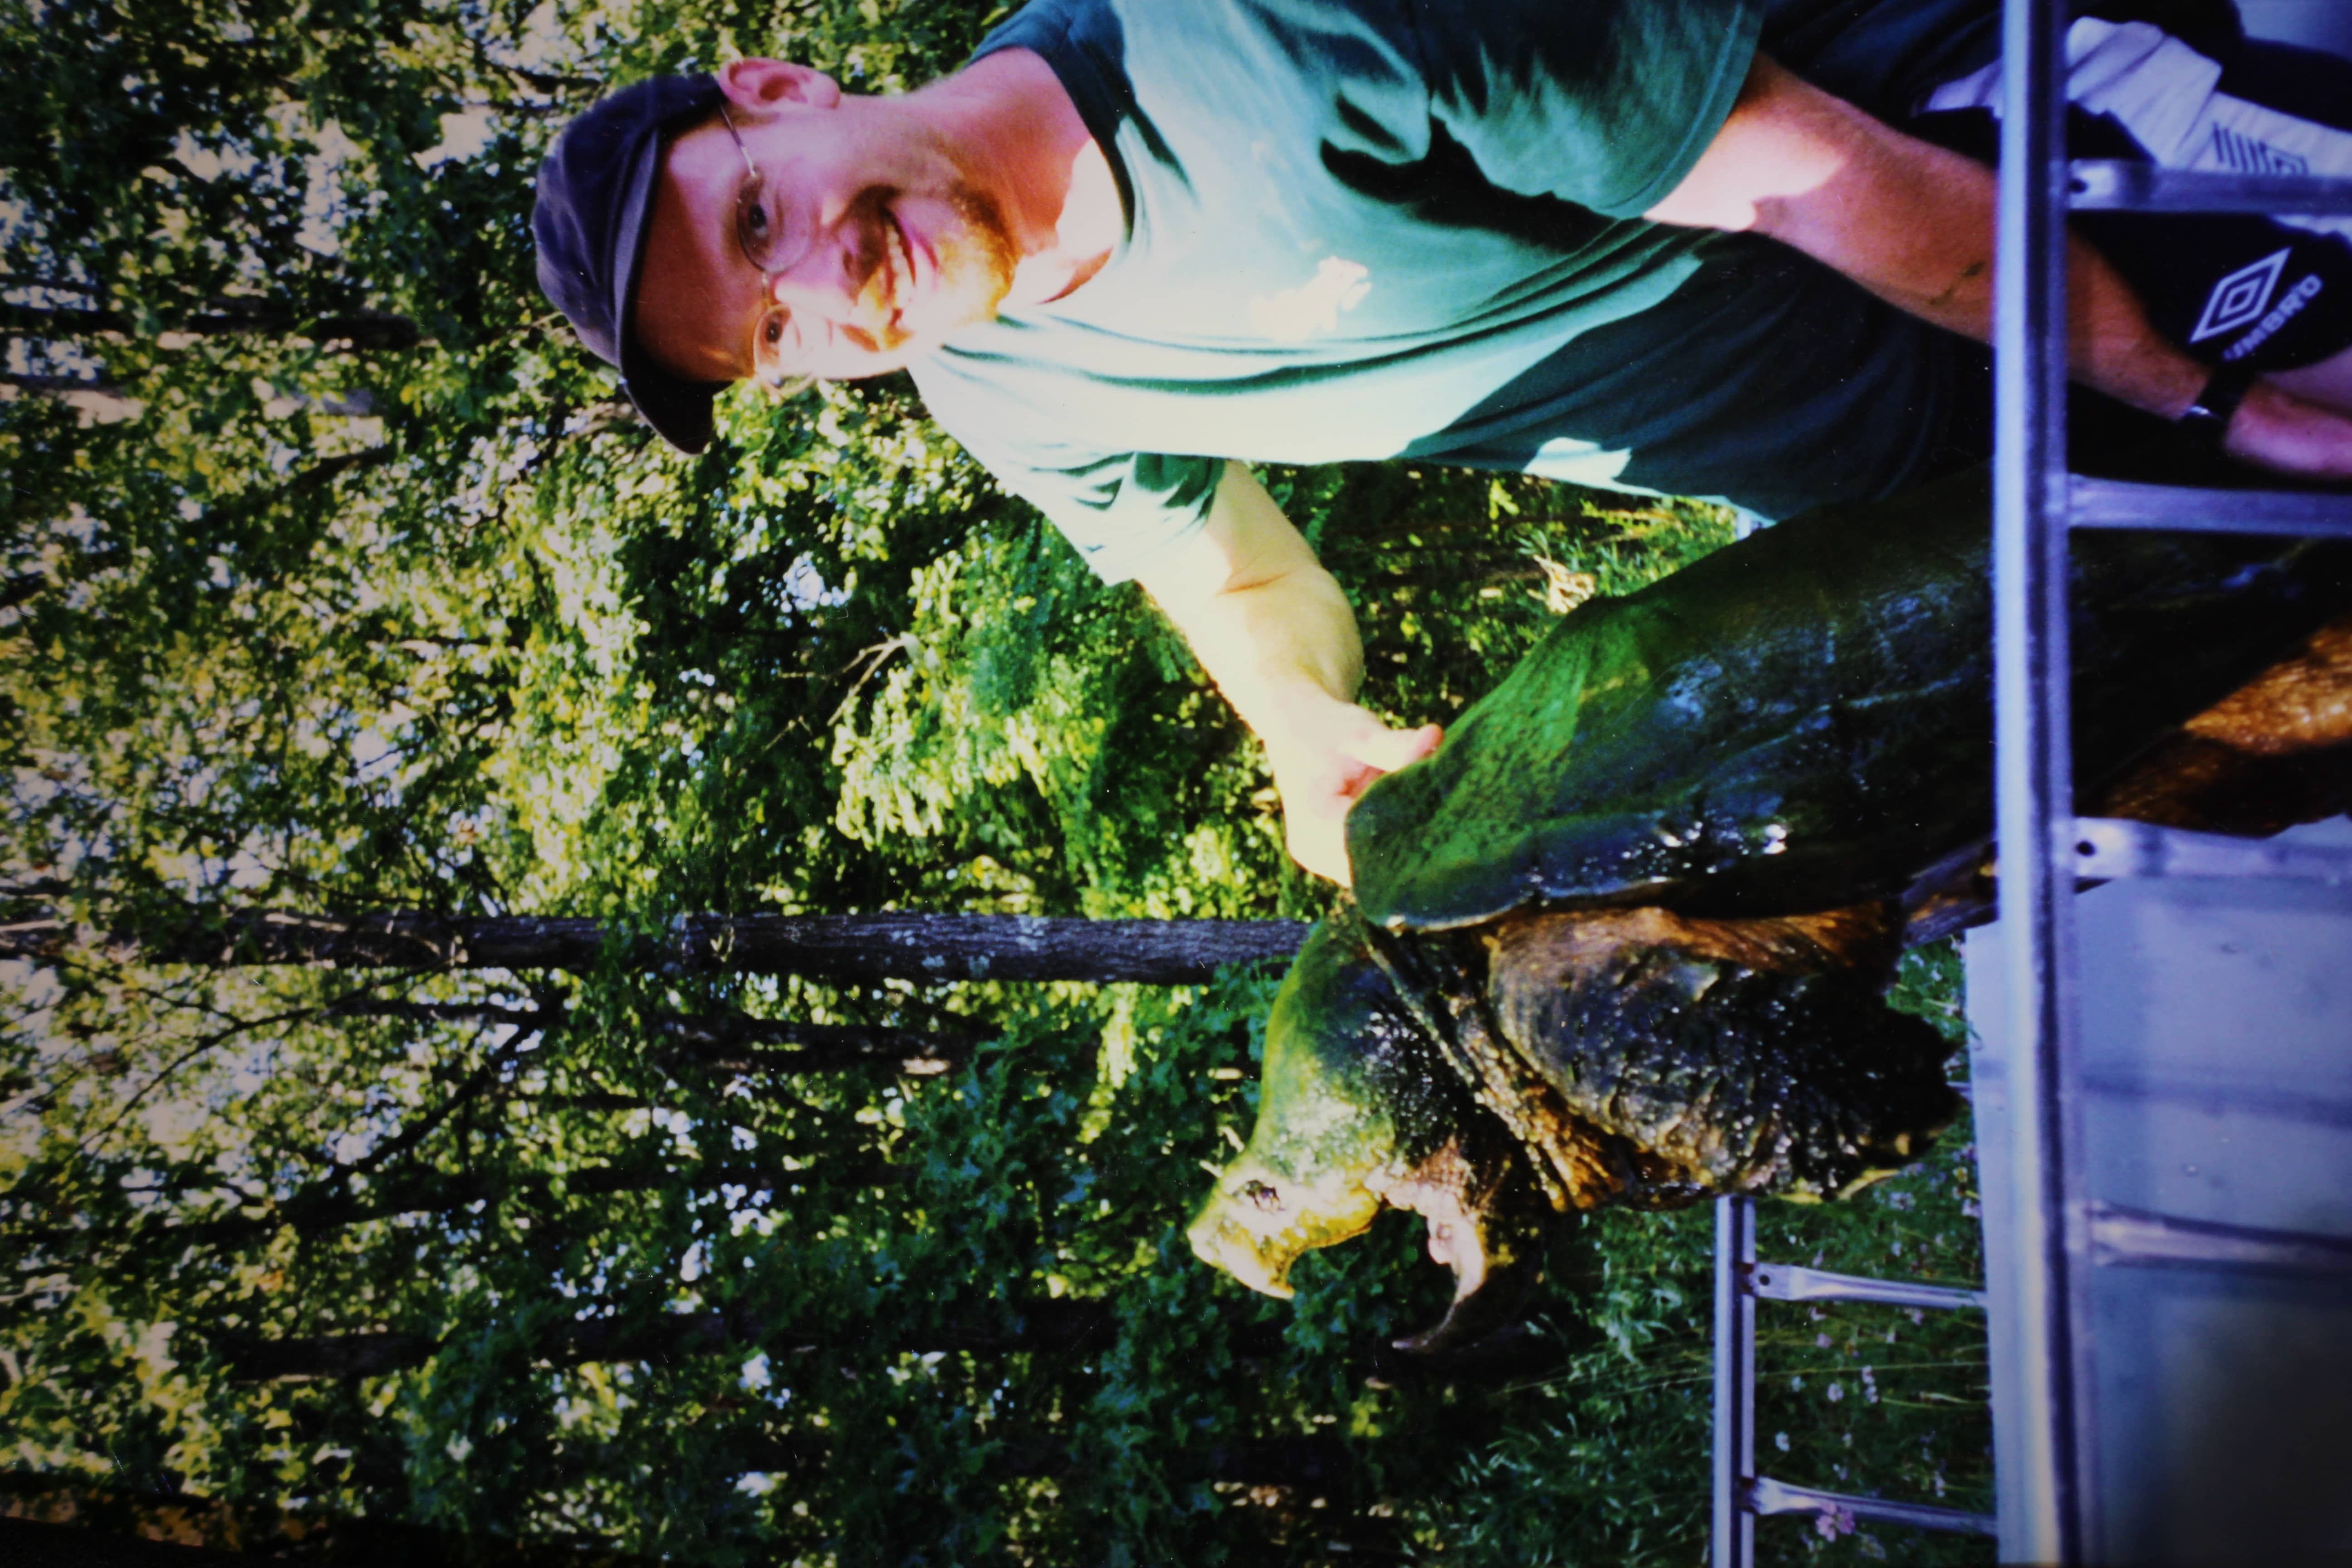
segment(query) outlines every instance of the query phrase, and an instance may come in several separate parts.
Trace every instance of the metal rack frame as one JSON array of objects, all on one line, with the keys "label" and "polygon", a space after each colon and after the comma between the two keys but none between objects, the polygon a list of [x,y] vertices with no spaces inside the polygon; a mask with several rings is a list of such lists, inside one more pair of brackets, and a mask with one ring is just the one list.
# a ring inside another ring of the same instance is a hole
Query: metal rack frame
[{"label": "metal rack frame", "polygon": [[[2352,537],[2352,497],[2280,490],[2202,490],[2083,479],[2066,469],[2065,238],[2069,209],[2352,214],[2352,180],[2179,173],[2130,163],[2070,163],[2064,154],[2066,8],[2057,0],[2004,0],[2001,141],[1996,249],[1994,530],[1996,777],[2000,946],[2013,1060],[2000,1103],[1979,1110],[2007,1117],[2002,1181],[2010,1207],[1986,1226],[2011,1245],[1988,1254],[1988,1289],[1970,1293],[1758,1263],[1753,1199],[1720,1199],[1717,1244],[1713,1565],[1749,1568],[1757,1516],[1840,1509],[1858,1520],[1998,1535],[2002,1560],[2072,1565],[2092,1561],[2099,1542],[2096,1397],[2087,1308],[2090,1269],[2170,1264],[2352,1279],[2352,1241],[2328,1236],[2250,1229],[2101,1205],[2084,1192],[2072,902],[2079,879],[2264,876],[2352,885],[2352,852],[2277,846],[2073,816],[2067,594],[2071,528],[2144,528]],[[1758,1475],[1755,1456],[1755,1302],[1759,1298],[1987,1308],[1992,1366],[1998,1516],[1817,1491]]]},{"label": "metal rack frame", "polygon": [[2081,1178],[2083,1072],[2078,1040],[2073,900],[2078,877],[2143,876],[2352,878],[2352,858],[2073,816],[2066,590],[2070,530],[2078,527],[2144,527],[2352,537],[2352,498],[2293,492],[2212,491],[2087,480],[2066,471],[2065,227],[2068,209],[2315,213],[2352,212],[2352,181],[2185,174],[2129,164],[2069,163],[2064,153],[2066,9],[2055,0],[2007,0],[1996,275],[1994,542],[1997,834],[2001,870],[1999,908],[2012,1058],[2008,1080],[2007,1257],[1989,1259],[1996,1478],[2003,1559],[2073,1565],[2093,1560],[2100,1547],[2097,1394],[2088,1314],[2090,1270],[2169,1262],[2329,1274],[2352,1270],[2352,1245],[2333,1237],[2264,1232],[2116,1209],[2093,1202]]},{"label": "metal rack frame", "polygon": [[1756,1258],[1756,1199],[1736,1196],[1717,1200],[1715,1340],[1715,1420],[1712,1549],[1713,1568],[1747,1568],[1754,1562],[1754,1523],[1762,1515],[1840,1512],[1851,1518],[1916,1528],[1994,1535],[1996,1516],[1927,1504],[1826,1491],[1759,1474],[1755,1458],[1755,1316],[1757,1300],[1865,1302],[1934,1310],[1982,1310],[1987,1303],[1983,1291],[1843,1274]]}]

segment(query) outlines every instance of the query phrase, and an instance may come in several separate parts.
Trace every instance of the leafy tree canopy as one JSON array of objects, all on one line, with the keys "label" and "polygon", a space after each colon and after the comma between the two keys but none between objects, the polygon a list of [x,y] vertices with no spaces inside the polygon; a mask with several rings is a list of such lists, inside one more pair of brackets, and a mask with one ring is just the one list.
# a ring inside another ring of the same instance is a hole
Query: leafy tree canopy
[{"label": "leafy tree canopy", "polygon": [[[1261,1302],[1190,1259],[1181,1224],[1204,1177],[1248,1124],[1268,973],[1245,968],[1185,986],[852,978],[668,962],[683,917],[867,912],[1261,920],[1312,917],[1325,895],[1286,864],[1265,770],[1181,645],[1133,590],[1109,591],[925,418],[902,381],[727,402],[711,451],[684,458],[644,431],[532,288],[526,186],[556,127],[608,83],[760,52],[812,59],[862,90],[899,90],[956,63],[993,15],[974,3],[427,5],[403,0],[0,0],[0,310],[5,310],[0,609],[7,918],[47,932],[39,960],[0,961],[0,1438],[13,1496],[94,1522],[149,1523],[195,1497],[250,1531],[359,1519],[488,1559],[520,1543],[716,1563],[1305,1562],[1338,1552],[1687,1561],[1699,1527],[1701,1247],[1688,1224],[1606,1225],[1562,1237],[1529,1330],[1486,1361],[1414,1366],[1381,1348],[1443,1304],[1410,1226],[1301,1268],[1297,1303]],[[1359,602],[1378,706],[1409,721],[1450,718],[1580,593],[1621,591],[1723,542],[1728,520],[1685,505],[1634,510],[1517,479],[1366,465],[1265,475]],[[257,921],[362,921],[395,911],[455,931],[521,917],[595,921],[603,959],[567,965],[233,963]],[[1806,1357],[1907,1356],[1917,1397],[1879,1438],[1888,1489],[1983,1481],[1965,1335],[1848,1323]],[[1916,1205],[1842,1216],[1847,1265],[1969,1270],[1956,1166],[1918,1177]],[[1820,1468],[1844,1462],[1834,1419],[1791,1422]]]}]

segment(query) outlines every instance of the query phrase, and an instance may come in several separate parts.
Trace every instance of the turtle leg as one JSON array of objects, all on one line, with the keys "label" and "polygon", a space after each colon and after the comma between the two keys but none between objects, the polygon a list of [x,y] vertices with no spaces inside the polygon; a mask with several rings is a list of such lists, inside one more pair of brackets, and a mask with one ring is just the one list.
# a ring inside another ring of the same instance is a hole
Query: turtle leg
[{"label": "turtle leg", "polygon": [[1607,1201],[1654,1208],[1735,1192],[1806,1198],[1841,1197],[1917,1158],[1960,1105],[1941,1067],[1950,1048],[1925,1022],[1895,1011],[1883,1000],[1902,926],[1893,907],[1875,904],[1810,916],[1727,921],[1698,920],[1655,909],[1554,912],[1497,921],[1478,935],[1484,959],[1483,990],[1496,1031],[1573,1119],[1626,1150],[1632,1174]]},{"label": "turtle leg", "polygon": [[2352,618],[2319,629],[2304,646],[2163,739],[2092,801],[2094,815],[2128,818],[2195,830],[2258,835],[2352,809]]}]

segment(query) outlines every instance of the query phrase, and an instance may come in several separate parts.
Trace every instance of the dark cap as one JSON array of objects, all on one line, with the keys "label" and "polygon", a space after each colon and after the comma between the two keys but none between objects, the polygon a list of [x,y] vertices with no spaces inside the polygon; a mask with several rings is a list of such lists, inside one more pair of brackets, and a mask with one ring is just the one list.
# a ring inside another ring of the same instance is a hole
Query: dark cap
[{"label": "dark cap", "polygon": [[647,79],[603,99],[571,122],[541,168],[532,223],[538,248],[538,279],[544,293],[563,312],[586,347],[620,370],[625,391],[649,424],[671,445],[688,453],[701,452],[713,436],[712,400],[729,384],[686,380],[661,367],[636,343],[629,325],[664,138],[715,112],[723,98],[714,76],[698,75]]}]

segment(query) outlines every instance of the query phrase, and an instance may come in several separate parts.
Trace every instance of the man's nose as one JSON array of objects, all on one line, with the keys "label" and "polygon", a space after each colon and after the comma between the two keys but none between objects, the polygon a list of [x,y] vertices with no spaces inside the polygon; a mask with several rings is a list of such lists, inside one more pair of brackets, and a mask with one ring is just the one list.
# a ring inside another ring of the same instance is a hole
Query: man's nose
[{"label": "man's nose", "polygon": [[812,296],[828,290],[843,290],[851,295],[863,286],[867,269],[858,259],[864,249],[856,191],[848,189],[806,192],[798,216],[804,242],[780,269],[768,275],[768,289],[775,303],[802,308],[813,302]]},{"label": "man's nose", "polygon": [[852,300],[863,280],[850,262],[848,249],[830,226],[785,268],[767,275],[766,285],[771,302],[798,311],[813,310],[832,314]]},{"label": "man's nose", "polygon": [[877,261],[866,258],[851,237],[836,227],[824,232],[793,265],[768,277],[767,287],[771,300],[804,318],[855,325],[866,310],[861,301]]}]

